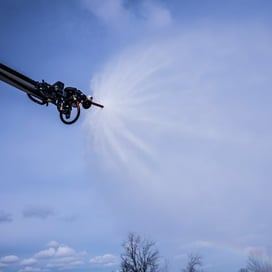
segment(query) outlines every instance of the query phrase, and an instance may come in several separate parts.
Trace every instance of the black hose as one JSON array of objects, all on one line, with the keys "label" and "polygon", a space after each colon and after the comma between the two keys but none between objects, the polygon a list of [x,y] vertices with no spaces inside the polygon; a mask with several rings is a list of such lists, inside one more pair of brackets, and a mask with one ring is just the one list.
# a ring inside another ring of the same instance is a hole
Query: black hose
[{"label": "black hose", "polygon": [[80,115],[80,106],[79,102],[76,102],[76,105],[77,113],[74,119],[73,119],[69,121],[67,121],[71,118],[69,117],[70,118],[66,118],[66,114],[61,111],[60,112],[60,118],[63,123],[69,125],[75,123],[78,119]]}]

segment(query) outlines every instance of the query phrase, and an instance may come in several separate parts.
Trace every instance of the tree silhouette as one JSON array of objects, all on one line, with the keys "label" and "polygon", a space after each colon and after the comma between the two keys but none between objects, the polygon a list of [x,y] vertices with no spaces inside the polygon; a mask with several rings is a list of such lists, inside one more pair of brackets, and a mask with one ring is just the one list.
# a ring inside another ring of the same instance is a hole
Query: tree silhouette
[{"label": "tree silhouette", "polygon": [[123,245],[124,252],[121,255],[121,272],[155,272],[159,271],[159,253],[155,246],[154,242],[143,239],[139,236],[132,233],[128,235],[127,241]]},{"label": "tree silhouette", "polygon": [[188,255],[188,261],[187,265],[185,269],[182,269],[182,272],[195,272],[199,271],[198,268],[201,268],[202,264],[202,258],[201,256],[197,254],[192,254],[192,253]]},{"label": "tree silhouette", "polygon": [[262,251],[254,251],[253,253],[252,251],[248,257],[247,264],[247,268],[248,272],[272,272],[272,258],[266,253]]}]

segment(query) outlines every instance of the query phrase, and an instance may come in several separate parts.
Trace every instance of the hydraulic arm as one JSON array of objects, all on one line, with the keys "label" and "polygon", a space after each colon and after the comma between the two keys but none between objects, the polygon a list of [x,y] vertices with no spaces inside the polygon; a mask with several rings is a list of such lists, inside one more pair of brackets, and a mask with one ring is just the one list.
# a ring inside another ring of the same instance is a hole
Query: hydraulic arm
[{"label": "hydraulic arm", "polygon": [[[0,80],[5,82],[26,93],[29,98],[34,102],[41,105],[48,105],[50,102],[56,106],[60,116],[61,121],[66,124],[72,124],[77,121],[80,115],[80,104],[85,109],[89,109],[93,105],[101,108],[105,107],[103,105],[93,102],[93,98],[86,95],[76,88],[72,87],[65,87],[63,82],[58,81],[53,84],[49,84],[43,80],[41,82],[35,81],[5,65],[0,63]],[[77,110],[76,111],[75,115],[71,115],[73,109]]]}]

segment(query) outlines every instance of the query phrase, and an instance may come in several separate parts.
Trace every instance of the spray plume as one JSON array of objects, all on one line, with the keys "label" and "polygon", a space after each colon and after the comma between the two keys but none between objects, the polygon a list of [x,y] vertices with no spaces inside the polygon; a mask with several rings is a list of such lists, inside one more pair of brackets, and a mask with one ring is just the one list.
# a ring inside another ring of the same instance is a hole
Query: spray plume
[{"label": "spray plume", "polygon": [[[255,184],[254,177],[251,172],[259,153],[270,145],[263,135],[258,134],[258,128],[265,120],[256,101],[263,99],[263,105],[267,105],[265,95],[261,98],[257,95],[264,78],[269,81],[269,76],[266,68],[269,63],[266,50],[258,50],[252,40],[259,40],[263,49],[267,43],[265,36],[253,30],[247,35],[238,30],[195,31],[135,46],[121,53],[108,63],[102,71],[93,77],[91,87],[94,91],[95,98],[106,106],[103,110],[89,111],[84,126],[89,130],[88,139],[92,151],[95,155],[95,159],[105,172],[106,187],[113,186],[106,190],[102,189],[104,195],[109,192],[106,197],[117,209],[125,203],[141,214],[143,210],[148,214],[147,206],[153,220],[145,218],[151,229],[154,223],[154,215],[159,215],[157,225],[163,226],[165,222],[170,222],[180,230],[182,225],[182,218],[186,218],[190,212],[190,233],[194,233],[194,228],[201,222],[203,229],[209,231],[214,223],[224,232],[226,225],[219,226],[217,222],[240,222],[243,226],[239,213],[234,211],[239,204],[242,209],[250,205],[251,189],[247,186],[249,178]],[[137,225],[137,215],[126,214],[123,218],[128,218]],[[115,176],[122,184],[115,188],[111,183]],[[256,56],[263,61],[256,66]],[[245,196],[242,206],[240,200],[241,193]]]},{"label": "spray plume", "polygon": [[123,52],[110,62],[102,72],[97,74],[92,80],[91,86],[98,101],[102,101],[105,107],[102,111],[91,111],[86,119],[85,125],[90,131],[92,147],[96,150],[102,160],[103,164],[107,163],[115,168],[124,168],[138,172],[148,171],[153,167],[159,169],[167,156],[182,159],[183,155],[179,152],[186,153],[187,145],[195,140],[204,139],[215,139],[227,137],[220,133],[219,114],[216,104],[211,107],[211,92],[215,89],[214,82],[209,80],[214,72],[214,65],[216,52],[209,56],[212,50],[216,48],[209,39],[205,39],[199,45],[196,36],[187,38],[182,37],[150,44],[141,44]]}]

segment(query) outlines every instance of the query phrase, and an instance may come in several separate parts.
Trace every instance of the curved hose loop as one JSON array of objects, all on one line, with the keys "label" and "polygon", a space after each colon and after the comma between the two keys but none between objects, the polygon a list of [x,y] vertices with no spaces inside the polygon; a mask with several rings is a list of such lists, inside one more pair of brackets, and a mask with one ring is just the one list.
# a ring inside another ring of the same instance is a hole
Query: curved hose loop
[{"label": "curved hose loop", "polygon": [[77,112],[75,118],[70,121],[67,120],[71,118],[69,117],[70,118],[66,118],[65,113],[61,112],[60,113],[60,118],[63,123],[68,125],[71,124],[75,123],[78,119],[80,115],[80,104],[77,100],[76,103],[76,108]]},{"label": "curved hose loop", "polygon": [[40,105],[43,105],[47,103],[47,102],[43,100],[39,100],[39,99],[29,94],[26,95],[34,102]]}]

